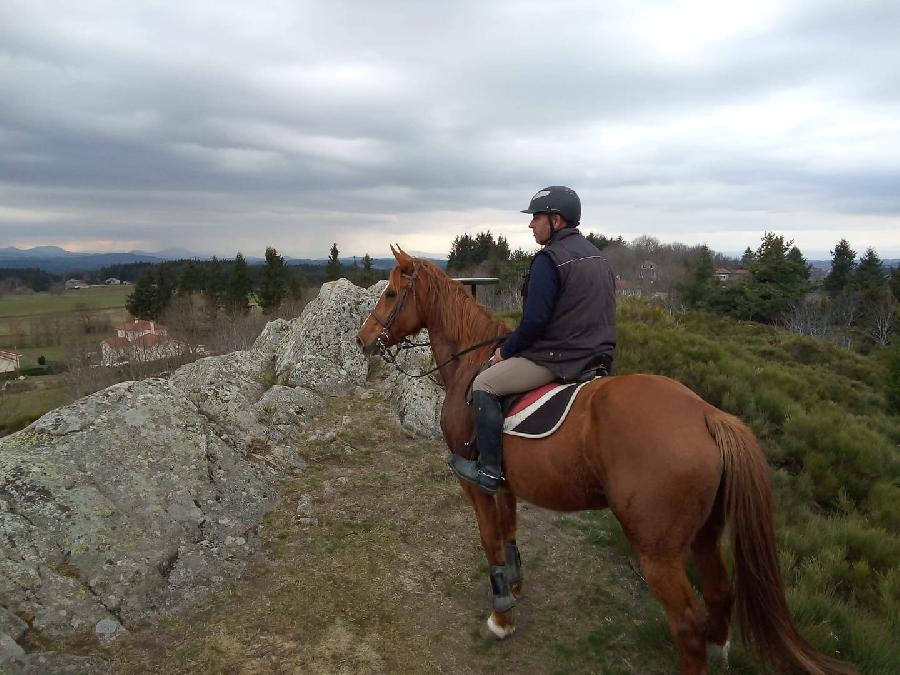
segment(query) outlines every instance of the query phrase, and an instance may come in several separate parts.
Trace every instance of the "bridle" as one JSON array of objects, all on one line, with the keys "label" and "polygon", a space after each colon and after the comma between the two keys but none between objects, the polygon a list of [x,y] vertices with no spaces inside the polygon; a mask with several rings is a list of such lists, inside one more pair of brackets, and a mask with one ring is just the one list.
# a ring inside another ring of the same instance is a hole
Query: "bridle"
[{"label": "bridle", "polygon": [[505,335],[493,337],[470,346],[451,355],[448,359],[423,373],[409,373],[398,363],[397,359],[401,351],[422,347],[431,347],[430,341],[419,343],[411,340],[408,336],[399,341],[393,351],[387,343],[391,338],[390,330],[403,308],[408,296],[412,291],[415,303],[414,289],[421,263],[416,263],[412,273],[401,275],[409,279],[409,284],[404,288],[399,300],[385,321],[376,314],[374,306],[368,315],[383,327],[377,339],[379,353],[384,360],[391,364],[400,372],[409,377],[416,378],[426,377],[437,371],[442,367],[468,353],[486,345],[502,342],[506,337]]}]

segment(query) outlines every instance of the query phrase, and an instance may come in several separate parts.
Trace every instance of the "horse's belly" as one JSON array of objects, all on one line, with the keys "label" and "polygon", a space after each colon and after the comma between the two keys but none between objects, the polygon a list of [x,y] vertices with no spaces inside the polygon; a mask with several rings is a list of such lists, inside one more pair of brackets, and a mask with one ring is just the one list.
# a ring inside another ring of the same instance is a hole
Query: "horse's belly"
[{"label": "horse's belly", "polygon": [[504,451],[505,459],[505,470],[508,486],[519,498],[541,507],[559,511],[573,511],[604,508],[609,505],[602,485],[584,464],[567,458],[565,453],[543,452],[540,442],[506,438],[507,446]]}]

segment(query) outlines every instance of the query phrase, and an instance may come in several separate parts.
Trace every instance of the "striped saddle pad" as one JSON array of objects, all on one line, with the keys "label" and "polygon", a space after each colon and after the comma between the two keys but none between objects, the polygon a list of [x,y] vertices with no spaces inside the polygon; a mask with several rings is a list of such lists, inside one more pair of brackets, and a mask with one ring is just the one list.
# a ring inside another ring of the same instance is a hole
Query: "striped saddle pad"
[{"label": "striped saddle pad", "polygon": [[[550,435],[562,425],[579,391],[588,382],[578,382],[567,384],[552,383],[523,394],[510,397],[515,399],[506,411],[503,429],[505,434],[529,438],[542,438]],[[507,404],[506,398],[503,404]]]}]

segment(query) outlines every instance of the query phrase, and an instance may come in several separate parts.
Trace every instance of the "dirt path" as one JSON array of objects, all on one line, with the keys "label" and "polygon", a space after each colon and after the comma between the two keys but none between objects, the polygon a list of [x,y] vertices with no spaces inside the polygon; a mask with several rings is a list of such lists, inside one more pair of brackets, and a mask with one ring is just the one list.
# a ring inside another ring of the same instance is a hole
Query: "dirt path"
[{"label": "dirt path", "polygon": [[[350,396],[334,399],[316,425],[317,430],[337,432],[332,440],[311,442],[301,450],[309,463],[300,477],[283,482],[284,501],[259,530],[262,545],[241,580],[189,611],[141,626],[104,653],[118,673],[671,673],[677,671],[675,654],[660,610],[631,566],[618,541],[621,536],[609,514],[563,515],[520,504],[519,542],[525,567],[525,592],[517,611],[518,633],[502,643],[489,638],[484,627],[489,601],[487,570],[471,508],[444,462],[443,444],[419,440],[403,432],[375,390],[360,389]],[[315,525],[297,522],[297,501],[311,501]]]}]

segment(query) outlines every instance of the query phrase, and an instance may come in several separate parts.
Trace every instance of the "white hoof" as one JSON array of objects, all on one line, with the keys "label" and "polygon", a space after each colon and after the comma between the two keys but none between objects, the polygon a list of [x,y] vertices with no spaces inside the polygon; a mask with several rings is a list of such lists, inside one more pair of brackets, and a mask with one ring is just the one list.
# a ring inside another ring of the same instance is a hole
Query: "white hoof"
[{"label": "white hoof", "polygon": [[499,625],[495,621],[492,613],[487,620],[487,626],[493,635],[502,640],[512,635],[515,631],[515,625],[503,626]]},{"label": "white hoof", "polygon": [[729,639],[721,646],[714,644],[709,644],[709,648],[712,655],[720,660],[727,669],[729,665],[729,655],[731,644]]}]

